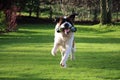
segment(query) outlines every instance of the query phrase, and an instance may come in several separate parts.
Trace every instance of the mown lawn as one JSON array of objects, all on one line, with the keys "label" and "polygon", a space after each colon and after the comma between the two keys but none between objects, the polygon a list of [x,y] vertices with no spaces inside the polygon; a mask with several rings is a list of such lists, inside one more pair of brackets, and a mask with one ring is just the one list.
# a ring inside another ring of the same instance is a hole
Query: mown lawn
[{"label": "mown lawn", "polygon": [[52,46],[53,46],[54,30],[54,25],[49,24],[43,25],[38,24],[34,25],[30,24],[29,25],[25,24],[27,25],[19,25],[19,31],[15,32],[0,34],[0,80],[120,80],[120,25],[111,26],[87,25],[76,25],[76,26],[78,30],[75,34],[76,46],[76,54],[75,52],[76,60],[74,61],[68,60],[68,68],[65,69],[60,67],[59,62],[61,58],[59,53],[56,57],[54,57],[50,54]]}]

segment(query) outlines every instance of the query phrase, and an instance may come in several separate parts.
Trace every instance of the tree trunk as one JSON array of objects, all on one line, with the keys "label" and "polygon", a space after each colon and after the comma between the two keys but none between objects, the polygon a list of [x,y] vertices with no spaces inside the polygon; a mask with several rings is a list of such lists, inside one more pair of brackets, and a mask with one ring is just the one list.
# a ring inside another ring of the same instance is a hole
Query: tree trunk
[{"label": "tree trunk", "polygon": [[36,0],[36,17],[39,18],[40,8],[39,9],[40,3],[40,1],[38,0]]},{"label": "tree trunk", "polygon": [[11,6],[11,8],[6,10],[5,9],[6,20],[6,24],[7,26],[6,30],[7,32],[12,31],[16,31],[17,29],[16,25],[17,26],[16,20],[17,14],[16,16],[17,11],[17,7],[15,6]]},{"label": "tree trunk", "polygon": [[50,14],[49,18],[52,19],[53,12],[51,6],[50,9],[49,16]]},{"label": "tree trunk", "polygon": [[39,14],[40,10],[39,12],[39,7],[37,7],[36,13],[36,17],[39,18]]},{"label": "tree trunk", "polygon": [[119,10],[118,12],[117,10],[116,17],[116,21],[118,21]]},{"label": "tree trunk", "polygon": [[29,15],[31,18],[32,14],[32,9],[30,9],[29,11]]},{"label": "tree trunk", "polygon": [[107,23],[111,23],[112,21],[111,22],[112,18],[111,13],[112,6],[111,3],[112,5],[112,0],[107,0]]},{"label": "tree trunk", "polygon": [[101,12],[101,16],[100,23],[103,24],[108,24],[112,22],[111,19],[112,21],[111,11],[112,5],[111,7],[112,1],[113,0],[100,0],[100,6],[101,10],[100,8]]},{"label": "tree trunk", "polygon": [[31,4],[29,4],[29,15],[31,18],[32,15],[33,9],[32,5],[33,7],[33,0],[30,1]]},{"label": "tree trunk", "polygon": [[97,20],[97,15],[98,17],[97,13],[98,13],[96,6],[93,10],[93,16],[94,14],[93,21],[96,22]]},{"label": "tree trunk", "polygon": [[13,5],[15,4],[15,0],[3,0],[2,2],[1,0],[2,8],[3,12],[4,10],[5,17],[6,31],[15,31],[16,29],[17,24],[16,21],[16,16],[17,18],[16,14],[18,9],[17,6]]},{"label": "tree trunk", "polygon": [[107,15],[106,4],[106,0],[100,0],[100,6],[101,16],[100,23],[103,24],[107,24]]}]

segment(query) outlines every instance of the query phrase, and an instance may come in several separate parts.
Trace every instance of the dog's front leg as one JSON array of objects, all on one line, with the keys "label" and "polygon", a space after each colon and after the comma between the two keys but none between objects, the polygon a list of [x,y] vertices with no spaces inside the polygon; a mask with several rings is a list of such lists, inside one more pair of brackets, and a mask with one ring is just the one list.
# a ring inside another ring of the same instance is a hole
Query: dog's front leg
[{"label": "dog's front leg", "polygon": [[57,43],[54,43],[54,47],[52,49],[51,53],[54,57],[56,55],[57,51],[57,50],[59,46]]},{"label": "dog's front leg", "polygon": [[66,50],[63,57],[62,58],[61,63],[60,61],[60,65],[63,67],[66,67],[66,62],[69,56],[71,51],[71,47],[69,45],[68,47],[67,45]]},{"label": "dog's front leg", "polygon": [[66,49],[63,57],[60,63],[60,64],[62,67],[66,67],[66,61],[67,61],[69,56],[71,52],[72,45],[73,39],[72,39],[67,43],[66,44]]}]

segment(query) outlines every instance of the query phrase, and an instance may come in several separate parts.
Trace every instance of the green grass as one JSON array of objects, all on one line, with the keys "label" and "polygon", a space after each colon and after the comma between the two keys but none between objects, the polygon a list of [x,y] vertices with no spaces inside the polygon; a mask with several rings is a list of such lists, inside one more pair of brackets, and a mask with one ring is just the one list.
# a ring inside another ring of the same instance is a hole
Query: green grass
[{"label": "green grass", "polygon": [[74,61],[67,60],[68,68],[65,69],[60,67],[59,63],[60,61],[60,56],[59,51],[56,57],[54,57],[50,54],[52,46],[53,46],[54,30],[54,25],[47,24],[45,25],[39,25],[41,24],[35,25],[29,25],[25,24],[27,25],[19,25],[19,30],[18,32],[14,32],[2,34],[0,34],[0,80],[120,80],[120,27],[119,25],[109,26],[104,26],[96,25],[92,26],[88,25],[76,25],[76,26],[78,30],[75,34],[76,47],[77,49],[76,54],[75,52],[76,60]]}]

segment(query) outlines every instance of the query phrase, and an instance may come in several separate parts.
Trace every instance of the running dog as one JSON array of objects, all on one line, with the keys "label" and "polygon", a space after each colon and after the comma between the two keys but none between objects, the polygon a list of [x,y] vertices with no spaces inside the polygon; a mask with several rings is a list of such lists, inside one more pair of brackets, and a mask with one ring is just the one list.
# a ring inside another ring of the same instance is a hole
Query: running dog
[{"label": "running dog", "polygon": [[77,29],[75,28],[73,23],[76,15],[78,14],[73,14],[69,16],[60,17],[56,18],[56,23],[57,23],[55,27],[55,34],[54,41],[54,45],[51,51],[51,53],[54,57],[56,54],[58,49],[60,49],[61,54],[62,58],[61,57],[60,65],[64,68],[66,68],[67,67],[66,62],[68,59],[69,55],[71,55],[71,58],[73,61],[74,57],[75,48],[74,35],[74,31],[75,33]]}]

